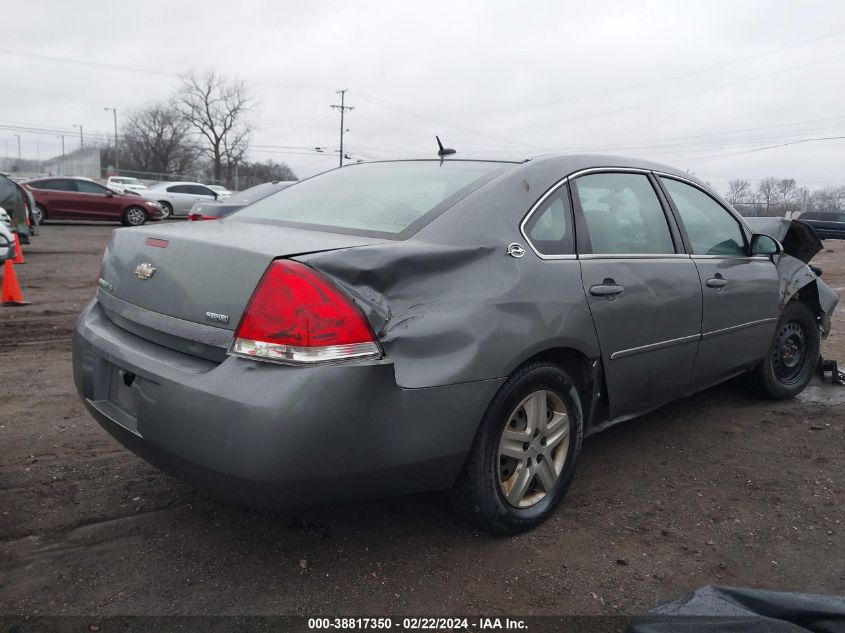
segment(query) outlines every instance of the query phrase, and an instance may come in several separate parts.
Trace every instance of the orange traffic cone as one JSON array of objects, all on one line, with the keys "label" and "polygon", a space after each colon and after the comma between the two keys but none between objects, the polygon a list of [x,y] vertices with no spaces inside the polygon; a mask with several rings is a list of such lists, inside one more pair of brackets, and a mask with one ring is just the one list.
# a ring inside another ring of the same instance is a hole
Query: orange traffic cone
[{"label": "orange traffic cone", "polygon": [[22,247],[19,235],[15,232],[16,248],[16,257],[12,260],[14,264],[25,264],[25,259],[23,255]]},{"label": "orange traffic cone", "polygon": [[23,295],[18,281],[12,259],[6,259],[3,268],[2,291],[2,306],[20,306],[27,305],[31,302],[24,301]]}]

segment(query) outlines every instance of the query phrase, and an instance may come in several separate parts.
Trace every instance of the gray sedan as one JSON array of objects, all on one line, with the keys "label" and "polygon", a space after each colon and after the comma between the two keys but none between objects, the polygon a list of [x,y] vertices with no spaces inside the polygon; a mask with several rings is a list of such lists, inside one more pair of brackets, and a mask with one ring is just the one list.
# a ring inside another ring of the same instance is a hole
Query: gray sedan
[{"label": "gray sedan", "polygon": [[755,233],[731,207],[702,183],[670,167],[628,159],[579,155],[506,162],[452,160],[383,162],[346,166],[298,183],[219,221],[116,230],[104,256],[97,295],[78,320],[74,340],[74,371],[77,388],[90,413],[119,441],[151,462],[201,487],[245,504],[290,505],[448,488],[458,510],[491,533],[508,534],[534,527],[552,512],[570,486],[585,436],[742,373],[752,372],[762,393],[773,398],[795,397],[811,380],[838,296],[805,265],[820,243],[801,223],[771,226],[778,236]]}]

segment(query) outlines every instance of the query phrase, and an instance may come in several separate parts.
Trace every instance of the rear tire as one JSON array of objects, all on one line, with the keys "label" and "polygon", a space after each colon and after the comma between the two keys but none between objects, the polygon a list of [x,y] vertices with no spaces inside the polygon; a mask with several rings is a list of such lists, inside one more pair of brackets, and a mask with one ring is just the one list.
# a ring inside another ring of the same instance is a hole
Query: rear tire
[{"label": "rear tire", "polygon": [[793,398],[804,390],[811,380],[818,364],[820,353],[820,331],[815,315],[805,303],[798,301],[792,301],[784,309],[779,319],[773,340],[766,358],[756,370],[758,383],[764,394],[773,399],[786,399]]},{"label": "rear tire", "polygon": [[512,535],[534,528],[547,518],[566,494],[573,478],[583,439],[583,419],[579,395],[573,382],[565,371],[558,366],[547,362],[533,362],[517,370],[500,389],[485,412],[463,470],[456,485],[451,492],[452,502],[457,512],[479,527],[497,535]]},{"label": "rear tire", "polygon": [[122,223],[126,226],[140,226],[146,223],[148,217],[145,209],[139,206],[132,206],[125,209],[122,219]]}]

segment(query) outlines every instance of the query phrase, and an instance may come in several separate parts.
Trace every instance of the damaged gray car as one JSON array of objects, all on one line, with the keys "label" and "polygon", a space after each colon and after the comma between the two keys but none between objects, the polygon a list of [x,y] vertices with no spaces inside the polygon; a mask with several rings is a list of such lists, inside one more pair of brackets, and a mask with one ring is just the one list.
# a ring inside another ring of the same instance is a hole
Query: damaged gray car
[{"label": "damaged gray car", "polygon": [[821,245],[800,222],[774,223],[756,231],[704,184],[671,167],[622,158],[582,155],[545,157],[519,162],[452,160],[374,162],[344,167],[300,182],[218,222],[116,229],[104,255],[97,295],[78,320],[74,340],[75,385],[90,412],[116,439],[147,460],[199,487],[246,504],[285,506],[449,488],[457,509],[486,530],[504,535],[531,528],[547,518],[572,482],[584,436],[745,372],[754,372],[762,392],[773,398],[795,397],[811,380],[838,296],[806,265]]}]

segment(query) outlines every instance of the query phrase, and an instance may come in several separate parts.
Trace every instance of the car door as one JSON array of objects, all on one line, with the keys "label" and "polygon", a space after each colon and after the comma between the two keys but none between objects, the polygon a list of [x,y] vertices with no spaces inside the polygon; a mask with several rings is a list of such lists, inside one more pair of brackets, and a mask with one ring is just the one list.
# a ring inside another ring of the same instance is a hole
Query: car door
[{"label": "car door", "polygon": [[75,180],[75,184],[78,191],[79,205],[80,209],[84,209],[85,212],[90,219],[107,220],[111,221],[120,217],[120,213],[115,211],[117,206],[115,202],[115,196],[110,190],[96,183],[84,180]]},{"label": "car door", "polygon": [[84,212],[79,209],[76,186],[74,180],[63,178],[56,178],[39,183],[40,187],[44,192],[46,206],[50,219],[76,219],[85,217]]},{"label": "car door", "polygon": [[182,184],[180,185],[174,185],[167,187],[168,194],[167,199],[172,205],[174,214],[181,215],[186,215],[195,202],[195,196],[192,190],[192,185]]},{"label": "car door", "polygon": [[774,262],[767,256],[749,256],[748,240],[750,236],[737,217],[701,187],[693,183],[669,176],[660,176],[659,181],[666,192],[699,275],[703,300],[702,337],[693,372],[693,382],[700,387],[715,383],[764,358],[771,343],[779,313],[779,279]]},{"label": "car door", "polygon": [[192,185],[191,187],[194,198],[194,203],[201,202],[212,202],[218,199],[217,193],[205,186],[201,185]]},{"label": "car door", "polygon": [[582,175],[572,181],[572,196],[576,217],[577,240],[583,287],[599,340],[607,385],[611,420],[631,416],[648,410],[689,391],[692,368],[697,350],[701,321],[701,289],[696,268],[684,249],[675,221],[662,201],[652,175],[645,171],[602,170]]}]

